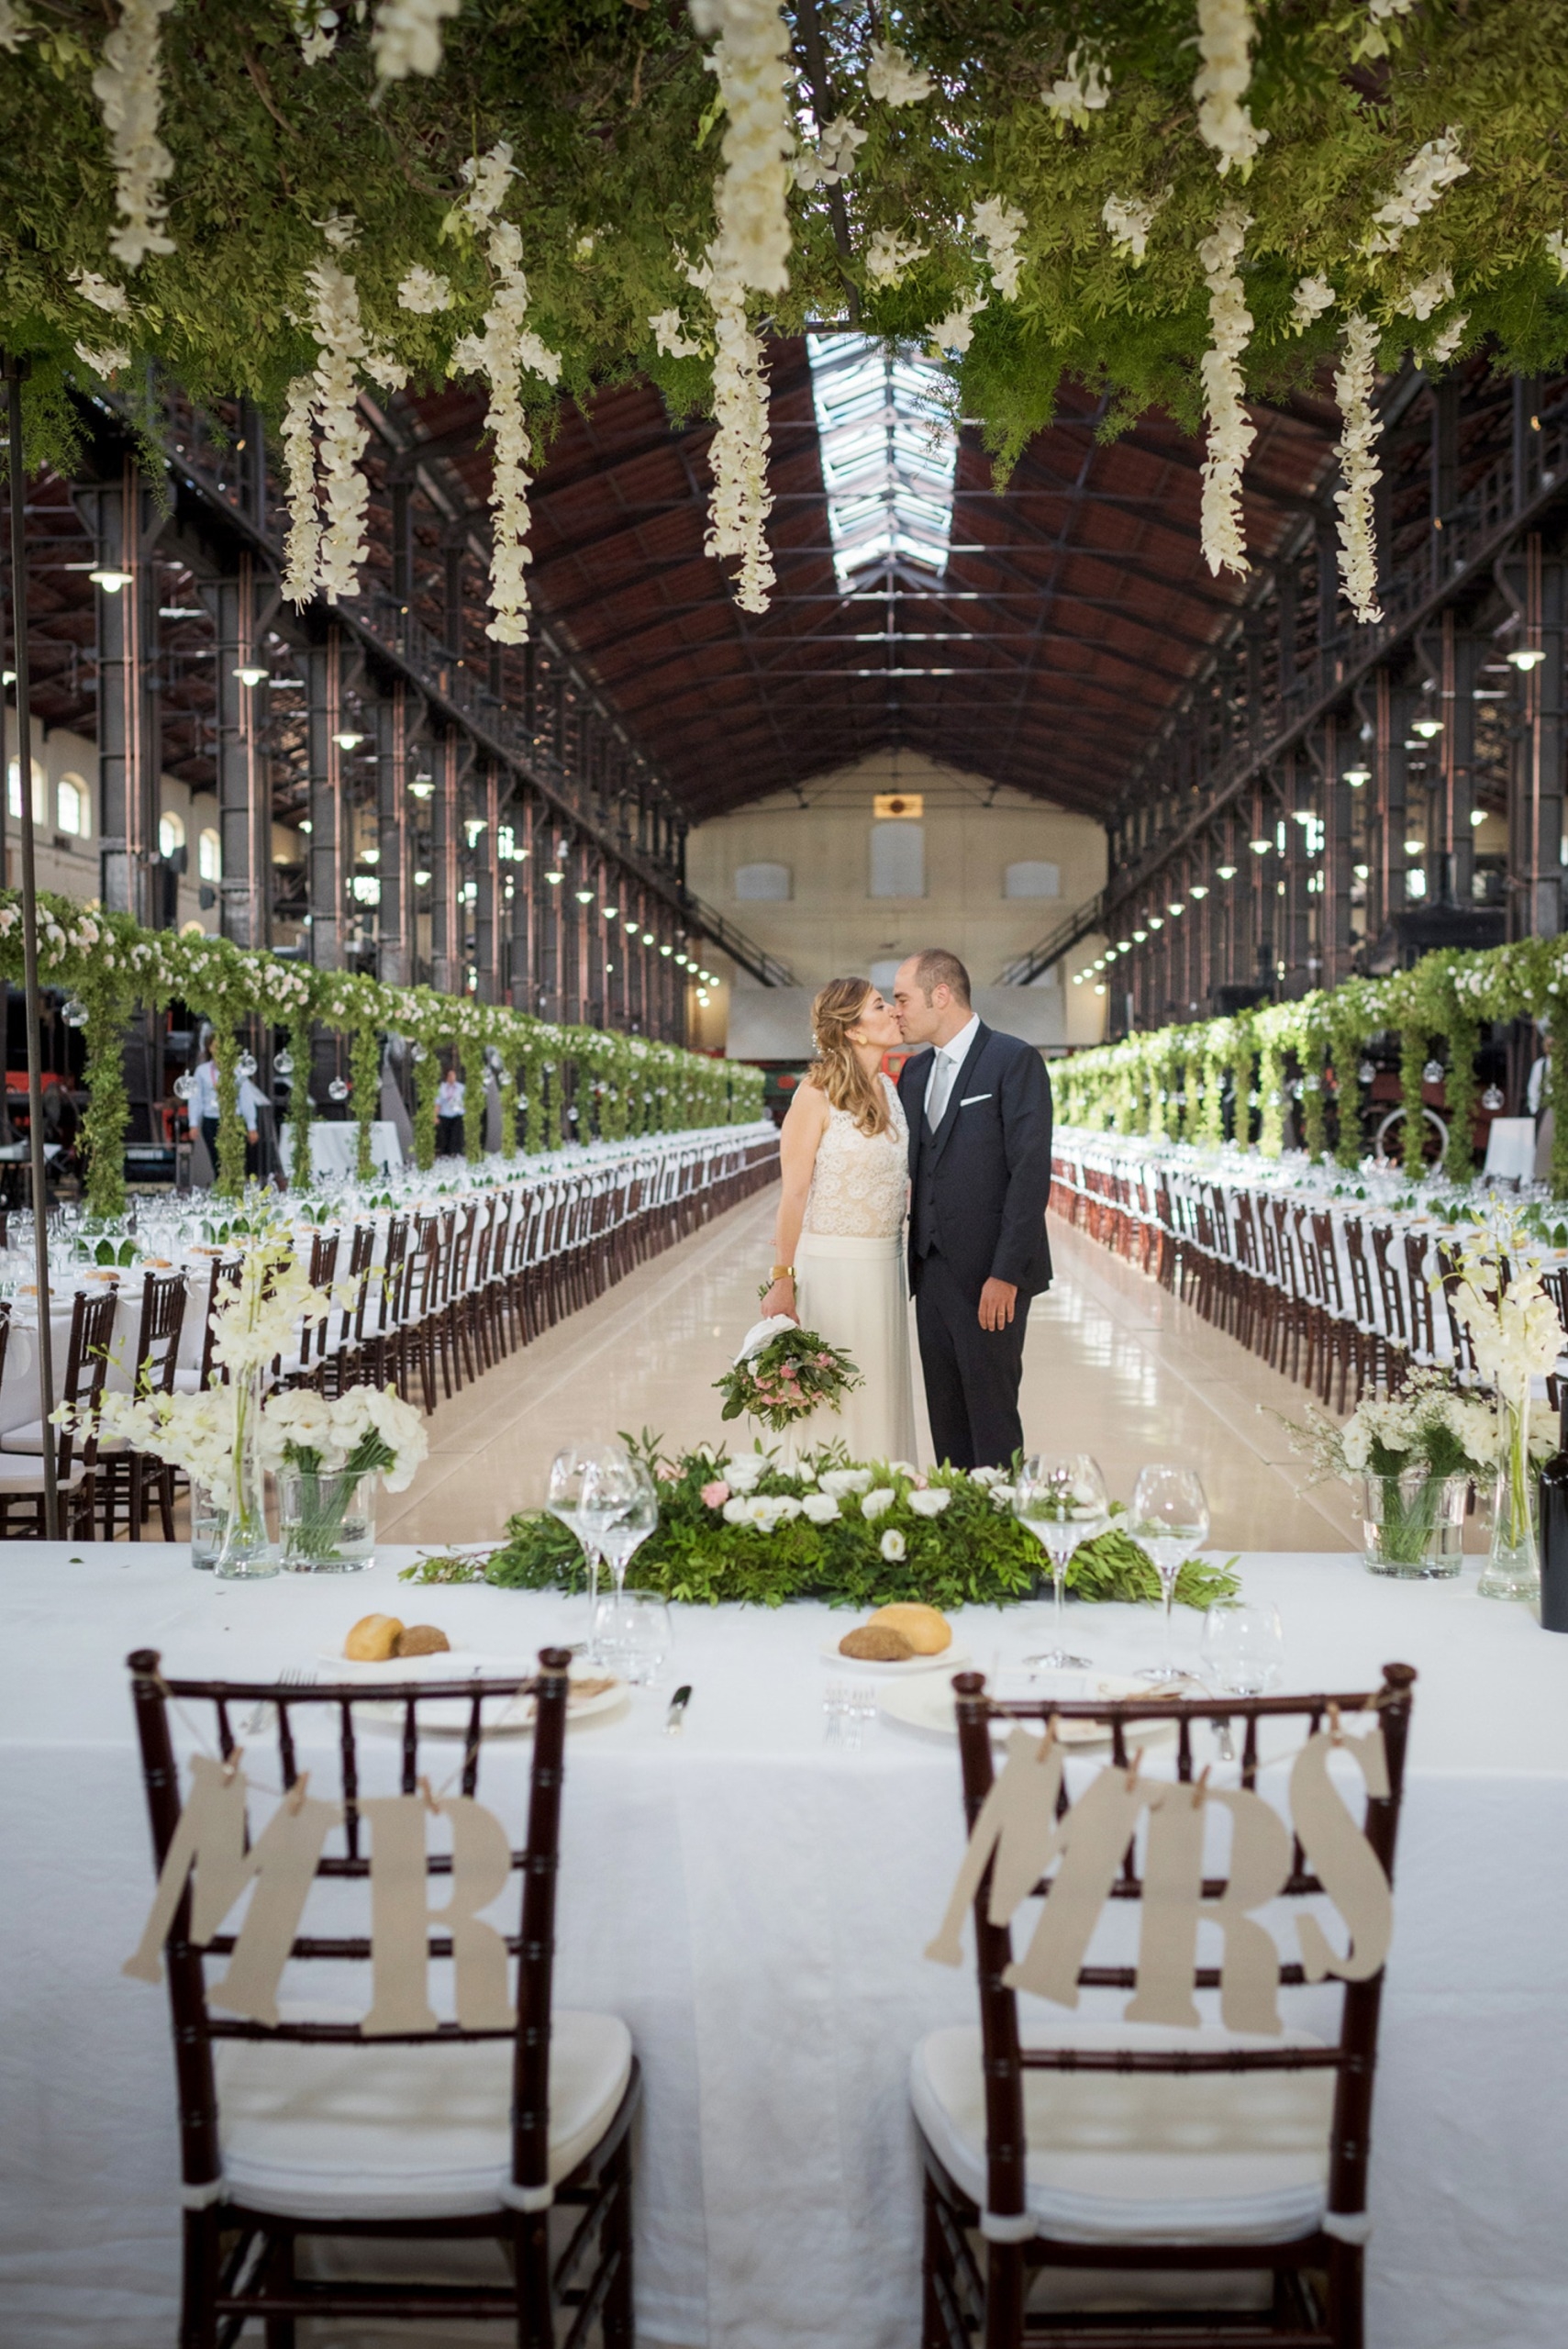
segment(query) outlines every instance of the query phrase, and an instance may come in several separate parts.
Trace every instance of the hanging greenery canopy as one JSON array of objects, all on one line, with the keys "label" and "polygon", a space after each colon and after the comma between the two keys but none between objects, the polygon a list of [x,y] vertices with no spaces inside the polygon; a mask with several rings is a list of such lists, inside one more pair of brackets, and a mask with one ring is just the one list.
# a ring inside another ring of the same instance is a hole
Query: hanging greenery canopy
[{"label": "hanging greenery canopy", "polygon": [[[548,1023],[462,996],[384,985],[366,975],[320,970],[214,938],[143,930],[129,918],[48,895],[39,904],[39,972],[44,985],[70,991],[66,1021],[83,1031],[89,1104],[84,1123],[88,1208],[98,1216],[115,1216],[124,1208],[123,1153],[128,1110],[122,1066],[127,1025],[136,1009],[181,1002],[210,1021],[219,1080],[218,1190],[234,1197],[245,1184],[246,1133],[239,1113],[238,1063],[250,1025],[284,1030],[292,1061],[291,1117],[296,1165],[309,1165],[309,1082],[315,1041],[321,1029],[346,1036],[361,1175],[372,1174],[371,1124],[379,1116],[383,1041],[400,1037],[416,1055],[416,1163],[434,1163],[435,1091],[443,1052],[462,1067],[472,1106],[483,1101],[486,1073],[495,1074],[501,1108],[503,1155],[554,1150],[566,1143],[745,1123],[762,1115],[762,1072],[638,1037]],[[22,974],[22,917],[16,893],[0,893],[0,977],[19,985]],[[483,1157],[484,1117],[475,1106],[464,1120],[469,1158]]]},{"label": "hanging greenery canopy", "polygon": [[[1053,1069],[1055,1099],[1063,1120],[1077,1127],[1217,1143],[1223,1140],[1228,1080],[1237,1136],[1247,1135],[1252,1102],[1260,1108],[1259,1148],[1268,1157],[1283,1152],[1288,1060],[1297,1064],[1305,1144],[1314,1161],[1326,1155],[1329,1089],[1337,1089],[1340,1109],[1337,1163],[1353,1169],[1362,1158],[1357,1067],[1369,1039],[1392,1030],[1399,1035],[1404,1148],[1407,1163],[1421,1163],[1423,1086],[1430,1063],[1445,1060],[1448,1138],[1443,1171],[1459,1183],[1473,1174],[1473,1128],[1477,1095],[1475,1063],[1483,1024],[1529,1018],[1555,1031],[1568,996],[1568,940],[1539,937],[1481,952],[1445,950],[1427,953],[1408,970],[1382,979],[1353,978],[1339,987],[1226,1018],[1146,1032],[1072,1056]],[[1558,1044],[1551,1055],[1548,1101],[1555,1113],[1551,1178],[1556,1196],[1568,1198],[1568,1052]]]},{"label": "hanging greenery canopy", "polygon": [[29,462],[69,459],[69,378],[137,385],[154,360],[198,397],[252,394],[284,430],[295,515],[289,590],[352,594],[359,561],[356,389],[465,377],[486,384],[495,472],[495,634],[524,634],[528,466],[556,400],[642,370],[676,411],[717,410],[712,551],[740,556],[742,601],[767,601],[764,330],[855,317],[871,331],[928,342],[949,362],[954,413],[979,418],[1004,461],[1047,420],[1064,374],[1108,394],[1107,433],[1155,401],[1209,437],[1203,532],[1211,564],[1246,567],[1238,489],[1252,432],[1241,401],[1335,368],[1343,409],[1342,580],[1358,615],[1372,611],[1373,380],[1408,351],[1434,368],[1485,342],[1518,373],[1545,370],[1568,353],[1568,0],[907,0],[899,8],[776,0],[0,0],[0,343],[30,356]]}]

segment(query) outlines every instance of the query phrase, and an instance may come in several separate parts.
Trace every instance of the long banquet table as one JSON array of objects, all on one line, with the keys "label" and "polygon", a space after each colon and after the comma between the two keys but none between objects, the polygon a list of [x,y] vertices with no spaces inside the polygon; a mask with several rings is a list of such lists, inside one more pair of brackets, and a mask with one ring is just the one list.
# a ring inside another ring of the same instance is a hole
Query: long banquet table
[{"label": "long banquet table", "polygon": [[[673,1675],[695,1690],[683,1737],[662,1735],[667,1692],[635,1691],[626,1710],[569,1736],[558,1997],[626,2016],[648,2076],[637,2179],[639,2321],[648,2338],[728,2349],[906,2349],[917,2337],[917,2174],[905,2085],[909,2050],[925,2030],[973,2016],[973,1977],[923,1961],[962,1850],[956,1750],[947,1742],[878,1721],[856,1753],[825,1739],[823,1646],[846,1619],[809,1607],[677,1611]],[[363,1576],[215,1584],[173,1547],[14,1543],[0,1551],[5,1660],[0,1927],[0,2341],[33,2349],[163,2349],[173,2339],[178,2227],[172,2069],[163,1995],[119,1975],[150,1899],[150,1862],[123,1660],[135,1645],[160,1647],[170,1671],[254,1676],[306,1665],[373,1607],[435,1623],[482,1653],[523,1657],[581,1625],[571,1600],[482,1587],[399,1588],[393,1548]],[[1568,1647],[1522,1611],[1476,1599],[1473,1564],[1451,1586],[1383,1584],[1347,1556],[1272,1555],[1240,1562],[1248,1593],[1280,1604],[1291,1687],[1364,1686],[1392,1659],[1419,1669],[1375,2121],[1369,2283],[1371,2349],[1558,2349],[1568,2303],[1568,2239],[1562,2229],[1562,2123],[1568,2101]],[[1073,1640],[1108,1671],[1149,1660],[1159,1633],[1152,1609],[1073,1608]],[[989,1671],[1039,1644],[1040,1609],[960,1616],[956,1642]],[[523,1749],[497,1741],[488,1751],[479,1793],[504,1811],[523,1786]],[[1178,1621],[1179,1650],[1195,1657],[1199,1618]]]}]

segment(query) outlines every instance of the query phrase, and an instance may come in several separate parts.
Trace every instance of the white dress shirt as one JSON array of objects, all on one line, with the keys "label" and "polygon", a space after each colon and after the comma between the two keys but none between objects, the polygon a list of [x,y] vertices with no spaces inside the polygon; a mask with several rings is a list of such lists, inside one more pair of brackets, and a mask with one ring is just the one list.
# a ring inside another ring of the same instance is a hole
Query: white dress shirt
[{"label": "white dress shirt", "polygon": [[934,1048],[933,1066],[925,1095],[925,1114],[929,1128],[935,1132],[945,1114],[958,1074],[973,1043],[980,1023],[978,1015],[972,1014],[966,1025],[946,1043]]}]

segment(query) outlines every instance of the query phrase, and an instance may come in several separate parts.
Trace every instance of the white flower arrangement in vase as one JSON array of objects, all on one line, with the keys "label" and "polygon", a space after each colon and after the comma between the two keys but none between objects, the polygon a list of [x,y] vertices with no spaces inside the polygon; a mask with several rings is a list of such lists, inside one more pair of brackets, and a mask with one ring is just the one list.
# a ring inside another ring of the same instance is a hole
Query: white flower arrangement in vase
[{"label": "white flower arrangement in vase", "polygon": [[1532,1382],[1551,1375],[1566,1343],[1557,1308],[1528,1258],[1529,1236],[1520,1217],[1499,1218],[1459,1252],[1460,1275],[1451,1298],[1453,1312],[1468,1331],[1478,1374],[1493,1389],[1498,1431],[1496,1501],[1491,1552],[1479,1586],[1480,1596],[1533,1600],[1539,1592],[1540,1577],[1531,1461],[1554,1449],[1550,1414],[1532,1407]]},{"label": "white flower arrangement in vase", "polygon": [[276,1392],[262,1408],[261,1445],[262,1460],[278,1473],[283,1564],[294,1571],[352,1571],[369,1564],[373,1542],[373,1483],[379,1475],[393,1491],[405,1490],[429,1450],[428,1437],[418,1413],[392,1388],[352,1386],[330,1400],[310,1388]]}]

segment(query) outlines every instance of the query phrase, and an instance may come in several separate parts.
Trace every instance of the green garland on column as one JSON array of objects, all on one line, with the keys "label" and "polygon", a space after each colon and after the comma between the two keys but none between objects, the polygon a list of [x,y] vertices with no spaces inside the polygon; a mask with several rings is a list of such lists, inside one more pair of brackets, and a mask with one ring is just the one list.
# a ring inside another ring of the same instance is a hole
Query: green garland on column
[{"label": "green garland on column", "polygon": [[124,1072],[125,1030],[134,1004],[117,968],[106,972],[83,974],[75,991],[88,1016],[82,1031],[85,1049],[83,1080],[89,1100],[80,1136],[86,1164],[84,1189],[89,1212],[96,1218],[114,1218],[125,1212],[124,1148],[130,1118]]},{"label": "green garland on column", "polygon": [[239,1109],[239,1087],[236,1066],[239,1047],[238,1027],[227,1010],[216,1009],[209,1014],[212,1019],[212,1054],[217,1073],[219,1108],[217,1150],[215,1188],[220,1197],[234,1198],[242,1196],[246,1179],[247,1131]]},{"label": "green garland on column", "polygon": [[1346,1171],[1354,1171],[1360,1164],[1362,1152],[1360,1066],[1362,1040],[1351,1018],[1336,1015],[1330,1019],[1329,1044],[1329,1059],[1336,1078],[1339,1122],[1338,1137],[1333,1155],[1335,1163]]},{"label": "green garland on column", "polygon": [[1478,1092],[1475,1063],[1480,1045],[1480,1022],[1456,1013],[1449,1030],[1448,1040],[1451,1056],[1446,1085],[1450,1134],[1443,1159],[1444,1173],[1455,1183],[1468,1182],[1474,1171],[1473,1125]]},{"label": "green garland on column", "polygon": [[1544,1094],[1553,1114],[1551,1164],[1551,1186],[1555,1198],[1568,1198],[1568,1052],[1563,1049],[1564,1037],[1558,1031],[1568,1028],[1560,1008],[1554,1012]]},{"label": "green garland on column", "polygon": [[350,1048],[350,1071],[352,1107],[357,1128],[356,1173],[360,1180],[368,1180],[374,1171],[372,1125],[379,1119],[382,1056],[381,1032],[376,1026],[368,1023],[354,1029]]},{"label": "green garland on column", "polygon": [[1430,1051],[1430,1036],[1425,1029],[1407,1025],[1400,1030],[1400,1061],[1401,1103],[1403,1113],[1401,1163],[1407,1170],[1416,1171],[1423,1164],[1425,1124],[1423,1092],[1423,1071]]},{"label": "green garland on column", "polygon": [[1304,1138],[1309,1160],[1314,1164],[1322,1163],[1327,1152],[1327,1100],[1325,1093],[1321,1051],[1309,1049],[1304,1062],[1302,1109]]},{"label": "green garland on column", "polygon": [[415,1166],[425,1173],[434,1165],[436,1153],[436,1100],[440,1082],[440,1062],[437,1050],[422,1039],[417,1041],[416,1047],[421,1055],[414,1061],[414,1083],[413,1137]]},{"label": "green garland on column", "polygon": [[487,1105],[485,1079],[488,1070],[485,1043],[480,1037],[464,1035],[459,1047],[465,1090],[464,1157],[469,1163],[478,1163],[485,1154],[484,1141]]},{"label": "green garland on column", "polygon": [[1276,1159],[1283,1154],[1284,1115],[1284,1056],[1283,1044],[1272,1035],[1263,1041],[1259,1062],[1258,1085],[1262,1097],[1259,1149],[1263,1157]]}]

